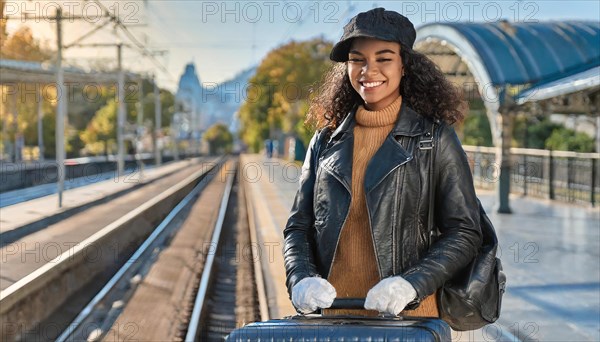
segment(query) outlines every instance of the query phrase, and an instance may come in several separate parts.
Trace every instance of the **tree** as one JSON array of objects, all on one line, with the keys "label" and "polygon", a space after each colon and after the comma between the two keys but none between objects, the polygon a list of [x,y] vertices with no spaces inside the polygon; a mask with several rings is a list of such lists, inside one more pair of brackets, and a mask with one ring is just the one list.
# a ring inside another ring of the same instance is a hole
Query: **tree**
[{"label": "tree", "polygon": [[[175,96],[169,91],[165,89],[160,89],[159,94],[161,106],[161,124],[162,128],[169,127],[171,123],[171,120],[175,111]],[[145,119],[150,120],[154,127],[155,121],[155,97],[152,88],[148,88],[144,84],[144,107]],[[134,116],[137,118],[137,111]]]},{"label": "tree", "polygon": [[545,148],[552,150],[556,150],[580,152],[594,152],[595,148],[595,143],[593,138],[584,133],[574,131],[574,130],[563,127],[560,127],[554,130],[545,142]]},{"label": "tree", "polygon": [[[6,140],[14,141],[15,134],[23,134],[24,140],[26,145],[30,145],[37,144],[37,109],[38,99],[34,100],[31,96],[25,97],[18,93],[16,97],[17,101],[16,106],[12,107],[12,101],[2,101],[2,120],[3,124],[7,124],[5,131],[7,136]],[[5,59],[9,59],[40,62],[50,59],[53,54],[50,50],[42,48],[39,42],[33,36],[31,29],[25,26],[20,28],[9,37],[6,30],[6,20],[0,20],[0,58]],[[2,93],[6,92],[9,86],[18,90],[25,89],[25,85],[21,83],[2,86]],[[43,113],[48,113],[52,111],[52,105],[49,101],[42,99],[44,101],[43,105]],[[17,118],[16,125],[13,121],[14,112],[13,108],[16,108]],[[53,155],[53,148],[46,148],[48,155]],[[6,2],[2,0],[0,7],[3,13]],[[45,146],[49,147],[49,140],[45,140]],[[43,126],[45,130],[54,128],[52,127]],[[29,89],[33,89],[33,85],[29,84]],[[47,136],[46,131],[42,135]]]},{"label": "tree", "polygon": [[257,69],[256,73],[250,80],[246,102],[240,107],[239,114],[241,127],[240,132],[241,138],[252,150],[257,151],[261,148],[265,139],[270,138],[278,139],[286,135],[298,136],[307,144],[313,132],[303,127],[303,123],[308,107],[310,91],[321,79],[323,74],[331,65],[328,56],[332,45],[320,38],[302,42],[293,41],[270,52],[263,60]]},{"label": "tree", "polygon": [[209,147],[209,153],[210,155],[227,153],[231,152],[233,141],[233,136],[225,125],[221,123],[217,123],[206,130],[202,138],[208,143]]},{"label": "tree", "polygon": [[22,26],[13,34],[2,40],[2,43],[0,51],[0,58],[7,59],[30,61],[37,61],[39,62],[48,60],[53,56],[52,52],[46,49],[42,48],[38,40],[33,37],[33,34],[30,28],[26,26]]},{"label": "tree", "polygon": [[[6,25],[7,20],[0,20],[0,47],[2,47],[4,43],[7,38]],[[0,17],[4,19],[4,9],[6,4],[6,0],[0,0]]]},{"label": "tree", "polygon": [[521,147],[537,149],[544,149],[546,140],[548,139],[554,130],[562,127],[560,124],[550,121],[548,115],[530,115],[527,113],[520,115],[514,119],[513,132],[513,139],[512,146],[517,147]]},{"label": "tree", "polygon": [[[79,133],[79,137],[83,143],[87,152],[91,154],[104,154],[115,153],[116,149],[116,122],[118,106],[114,93],[112,93],[106,89],[107,95],[105,104],[96,111],[84,130]],[[162,127],[169,127],[174,110],[174,97],[172,93],[166,90],[160,90],[160,96],[162,112],[161,119],[161,123]],[[143,85],[144,91],[144,100],[143,98],[145,116],[144,121],[154,123],[154,95],[149,86],[144,81]],[[127,122],[133,123],[137,121],[137,110],[136,105],[141,92],[132,92],[132,97],[125,97]],[[78,141],[74,138],[73,142],[74,144]]]},{"label": "tree", "polygon": [[584,133],[579,132],[569,129],[558,123],[552,122],[547,115],[539,115],[537,116],[525,115],[516,118],[513,133],[515,139],[513,146],[540,149],[545,149],[569,151],[582,152],[592,152],[595,150],[593,138]]},{"label": "tree", "polygon": [[87,127],[86,130],[80,133],[81,140],[85,143],[85,147],[89,153],[97,155],[102,154],[108,155],[109,153],[114,153],[116,141],[116,121],[118,106],[117,102],[114,99],[109,101],[106,105],[96,112],[92,120]]},{"label": "tree", "polygon": [[466,145],[485,146],[493,146],[492,136],[489,121],[485,112],[485,110],[471,110],[469,114],[466,118],[463,124],[463,136],[462,143]]}]

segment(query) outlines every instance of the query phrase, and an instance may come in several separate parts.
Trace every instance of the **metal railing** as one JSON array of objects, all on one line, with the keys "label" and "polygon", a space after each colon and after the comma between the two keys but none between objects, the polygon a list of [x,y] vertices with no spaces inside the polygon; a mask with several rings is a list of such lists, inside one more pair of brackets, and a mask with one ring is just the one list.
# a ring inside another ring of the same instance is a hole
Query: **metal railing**
[{"label": "metal railing", "polygon": [[[510,188],[512,193],[549,199],[572,203],[597,205],[600,200],[600,153],[580,153],[565,151],[557,151],[517,148],[511,148],[511,178]],[[463,146],[468,158],[474,178],[474,183],[477,188],[494,190],[499,179],[500,166],[496,162],[496,148],[492,147],[468,146]]]}]

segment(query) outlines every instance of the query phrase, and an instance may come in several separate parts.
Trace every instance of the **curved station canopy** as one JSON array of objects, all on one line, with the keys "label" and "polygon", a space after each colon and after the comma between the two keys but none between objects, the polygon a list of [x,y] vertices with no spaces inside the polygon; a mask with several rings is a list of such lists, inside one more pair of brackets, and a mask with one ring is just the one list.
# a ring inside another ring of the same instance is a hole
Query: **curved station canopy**
[{"label": "curved station canopy", "polygon": [[571,104],[584,103],[583,113],[600,115],[600,22],[575,21],[525,22],[515,23],[500,21],[492,23],[433,23],[418,27],[415,50],[425,54],[437,64],[450,80],[464,89],[468,99],[481,98],[485,106],[495,146],[499,147],[496,160],[500,165],[500,180],[498,184],[500,197],[499,212],[509,213],[508,198],[510,178],[510,167],[511,121],[514,113],[529,111],[521,105],[528,103],[567,103],[565,111],[572,109]]},{"label": "curved station canopy", "polygon": [[441,68],[452,81],[467,87],[471,85],[477,89],[486,106],[493,132],[497,132],[494,118],[498,113],[499,107],[505,99],[500,93],[506,87],[511,88],[510,94],[517,104],[544,99],[600,86],[600,22],[568,21],[564,22],[510,23],[505,20],[493,23],[437,23],[427,24],[418,28],[415,49],[427,55]]}]

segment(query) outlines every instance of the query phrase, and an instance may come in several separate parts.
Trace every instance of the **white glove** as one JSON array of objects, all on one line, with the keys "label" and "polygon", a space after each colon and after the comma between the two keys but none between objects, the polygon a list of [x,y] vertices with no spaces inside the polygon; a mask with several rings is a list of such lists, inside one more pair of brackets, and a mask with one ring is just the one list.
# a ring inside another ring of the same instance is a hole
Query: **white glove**
[{"label": "white glove", "polygon": [[366,310],[376,310],[383,313],[398,315],[406,306],[410,302],[417,297],[416,291],[410,283],[400,276],[387,278],[382,280],[371,289],[367,294],[364,306]]},{"label": "white glove", "polygon": [[299,311],[305,314],[316,311],[319,308],[327,308],[331,306],[336,296],[336,290],[328,281],[319,277],[309,277],[301,280],[292,288],[292,303]]}]

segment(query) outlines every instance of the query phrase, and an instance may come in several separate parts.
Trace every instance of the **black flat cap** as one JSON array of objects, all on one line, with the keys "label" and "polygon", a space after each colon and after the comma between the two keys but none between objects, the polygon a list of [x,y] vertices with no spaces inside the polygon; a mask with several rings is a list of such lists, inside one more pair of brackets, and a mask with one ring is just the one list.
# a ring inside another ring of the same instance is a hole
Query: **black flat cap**
[{"label": "black flat cap", "polygon": [[351,19],[349,23],[344,28],[344,32],[340,40],[333,48],[330,54],[330,59],[337,62],[344,62],[348,60],[348,54],[351,44],[353,38],[362,37],[368,37],[388,41],[397,42],[412,49],[416,36],[416,31],[413,25],[408,18],[394,11],[388,11],[383,8],[377,8],[360,13]]}]

